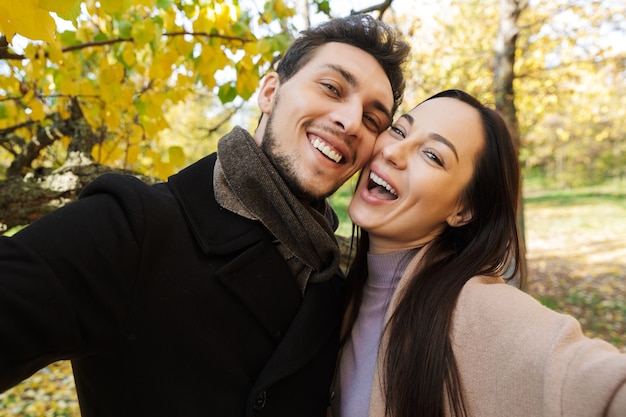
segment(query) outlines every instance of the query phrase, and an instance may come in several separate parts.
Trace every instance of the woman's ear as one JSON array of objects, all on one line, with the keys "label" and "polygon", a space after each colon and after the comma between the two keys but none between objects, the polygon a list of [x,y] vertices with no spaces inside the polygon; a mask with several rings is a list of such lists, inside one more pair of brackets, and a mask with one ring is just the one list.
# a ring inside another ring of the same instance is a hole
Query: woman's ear
[{"label": "woman's ear", "polygon": [[274,72],[267,75],[263,80],[261,84],[258,96],[258,104],[261,111],[265,114],[270,114],[272,110],[273,105],[280,83],[279,77],[277,73]]},{"label": "woman's ear", "polygon": [[451,227],[459,227],[467,224],[473,220],[473,212],[468,209],[463,208],[447,218],[446,221]]}]

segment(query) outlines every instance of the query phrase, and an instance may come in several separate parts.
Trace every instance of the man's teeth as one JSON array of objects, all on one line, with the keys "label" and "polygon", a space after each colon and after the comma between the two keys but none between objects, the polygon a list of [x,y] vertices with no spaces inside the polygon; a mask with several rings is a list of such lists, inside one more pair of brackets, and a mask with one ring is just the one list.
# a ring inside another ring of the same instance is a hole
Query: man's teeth
[{"label": "man's teeth", "polygon": [[386,189],[389,193],[397,197],[397,193],[387,182],[377,175],[371,171],[370,175],[370,179],[375,183],[380,186],[381,186]]},{"label": "man's teeth", "polygon": [[342,155],[336,152],[329,146],[317,138],[312,141],[312,145],[326,156],[337,163],[339,163],[342,159]]}]

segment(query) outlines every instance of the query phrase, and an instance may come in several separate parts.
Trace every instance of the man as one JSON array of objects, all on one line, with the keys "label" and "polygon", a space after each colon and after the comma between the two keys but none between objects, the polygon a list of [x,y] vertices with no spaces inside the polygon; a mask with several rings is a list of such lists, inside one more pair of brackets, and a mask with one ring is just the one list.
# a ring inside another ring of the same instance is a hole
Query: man
[{"label": "man", "polygon": [[278,65],[277,72],[264,78],[258,96],[262,117],[254,137],[238,127],[220,140],[216,152],[152,188],[129,176],[104,175],[85,188],[79,200],[39,220],[11,238],[0,239],[0,330],[4,338],[0,351],[0,389],[5,390],[53,361],[71,358],[82,416],[324,416],[338,348],[338,329],[343,307],[342,279],[339,272],[339,252],[333,233],[337,219],[324,200],[369,159],[376,136],[388,126],[404,92],[402,68],[409,48],[390,28],[366,15],[329,21],[302,33]]}]

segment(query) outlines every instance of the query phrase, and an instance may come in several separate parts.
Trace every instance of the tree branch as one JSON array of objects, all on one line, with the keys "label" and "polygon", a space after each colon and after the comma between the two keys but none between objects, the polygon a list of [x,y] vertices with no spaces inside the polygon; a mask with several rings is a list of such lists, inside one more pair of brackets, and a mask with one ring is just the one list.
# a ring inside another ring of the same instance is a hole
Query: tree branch
[{"label": "tree branch", "polygon": [[351,10],[351,15],[359,14],[368,13],[375,11],[379,11],[379,20],[381,20],[383,15],[390,7],[393,0],[386,0],[381,3],[359,10],[355,11],[356,10]]},{"label": "tree branch", "polygon": [[[169,37],[189,35],[196,37],[200,37],[220,39],[228,41],[246,43],[252,42],[252,39],[202,32],[193,32],[182,31],[178,32],[166,32],[161,35]],[[134,42],[134,38],[115,38],[101,41],[95,41],[66,47],[62,49],[62,52],[70,52],[91,47],[98,47],[125,42]],[[9,60],[22,60],[28,58],[22,54],[16,54],[8,50],[8,45],[3,47],[0,37],[0,59]]]}]

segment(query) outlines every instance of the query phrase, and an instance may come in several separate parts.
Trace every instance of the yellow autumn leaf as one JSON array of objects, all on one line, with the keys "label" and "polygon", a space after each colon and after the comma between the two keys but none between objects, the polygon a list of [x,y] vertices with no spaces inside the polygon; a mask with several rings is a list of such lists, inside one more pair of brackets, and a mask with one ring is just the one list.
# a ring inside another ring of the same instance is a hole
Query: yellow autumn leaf
[{"label": "yellow autumn leaf", "polygon": [[155,120],[147,118],[143,117],[145,118],[142,118],[142,124],[145,130],[146,134],[147,137],[152,138],[156,137],[160,129],[159,128]]},{"label": "yellow autumn leaf", "polygon": [[90,126],[94,128],[98,128],[101,123],[101,119],[100,108],[96,106],[90,106],[83,110],[83,114],[86,120]]},{"label": "yellow autumn leaf", "polygon": [[33,89],[29,89],[24,95],[23,100],[25,103],[29,103],[32,99],[33,100],[35,94],[35,90]]},{"label": "yellow autumn leaf", "polygon": [[6,101],[5,103],[4,101],[6,114],[8,120],[11,120],[16,118],[18,111],[16,104],[14,101]]},{"label": "yellow autumn leaf", "polygon": [[91,81],[87,79],[82,79],[78,84],[79,92],[81,95],[90,97],[96,95],[96,90]]},{"label": "yellow autumn leaf", "polygon": [[123,11],[123,0],[100,0],[100,2],[102,6],[104,11],[108,14],[113,14],[118,13]]},{"label": "yellow autumn leaf", "polygon": [[125,65],[130,66],[128,67],[133,66],[136,62],[136,57],[135,50],[132,44],[128,44],[126,45],[125,45],[121,55],[121,57]]},{"label": "yellow autumn leaf", "polygon": [[80,10],[80,6],[81,0],[39,0],[38,4],[40,8],[49,11],[54,12],[61,17],[65,19],[72,20],[77,17]]},{"label": "yellow autumn leaf", "polygon": [[110,105],[114,105],[121,92],[121,85],[118,83],[114,83],[107,86],[107,88],[101,90],[100,97],[102,100]]},{"label": "yellow autumn leaf", "polygon": [[118,160],[123,158],[125,154],[125,150],[121,147],[119,143],[111,141],[104,143],[107,153],[107,160],[111,162]]},{"label": "yellow autumn leaf", "polygon": [[140,147],[138,146],[130,146],[127,148],[127,152],[126,159],[129,164],[135,164],[137,161],[140,154]]},{"label": "yellow autumn leaf", "polygon": [[163,179],[167,178],[174,173],[174,169],[171,164],[165,162],[160,159],[155,157],[153,161],[153,168],[156,173],[157,177]]},{"label": "yellow autumn leaf", "polygon": [[51,62],[62,65],[63,61],[63,54],[61,46],[58,42],[51,42],[48,48],[48,57]]},{"label": "yellow autumn leaf", "polygon": [[210,33],[214,26],[215,22],[215,14],[213,10],[209,8],[202,8],[199,13],[197,19],[193,23],[193,28],[194,32],[203,33]]},{"label": "yellow autumn leaf", "polygon": [[227,4],[221,3],[223,4],[217,4],[214,6],[215,10],[215,27],[218,31],[223,32],[229,31],[232,23],[237,20],[237,8],[233,7]]},{"label": "yellow autumn leaf", "polygon": [[91,150],[91,156],[95,162],[100,163],[102,162],[99,159],[101,152],[100,153],[101,144],[99,143],[95,143]]},{"label": "yellow autumn leaf", "polygon": [[64,148],[70,147],[69,146],[72,140],[71,136],[65,135],[60,139],[60,141]]},{"label": "yellow autumn leaf", "polygon": [[59,107],[59,114],[63,120],[67,119],[71,117],[71,113],[70,109],[68,105],[64,105]]},{"label": "yellow autumn leaf", "polygon": [[141,47],[155,39],[156,31],[156,26],[152,20],[143,20],[133,24],[131,31],[131,35],[136,43],[137,47]]},{"label": "yellow autumn leaf", "polygon": [[124,69],[120,63],[116,62],[112,64],[107,64],[106,60],[102,60],[100,64],[101,73],[100,74],[100,81],[102,86],[107,86],[113,84],[117,84],[121,83],[124,76]]},{"label": "yellow autumn leaf", "polygon": [[288,10],[285,4],[282,0],[275,0],[274,3],[273,8],[276,13],[280,16],[284,16],[287,12]]},{"label": "yellow autumn leaf", "polygon": [[31,119],[35,121],[40,121],[44,119],[45,117],[45,113],[43,103],[35,99],[33,99],[28,103],[28,107],[29,107],[31,111],[30,116]]},{"label": "yellow autumn leaf", "polygon": [[114,131],[118,129],[119,127],[122,116],[121,111],[115,107],[109,106],[105,111],[103,117],[105,124],[109,130]]},{"label": "yellow autumn leaf", "polygon": [[176,50],[181,56],[186,57],[190,55],[193,51],[194,44],[192,42],[188,41],[182,36],[177,36],[174,40],[174,45]]},{"label": "yellow autumn leaf", "polygon": [[169,147],[168,152],[169,160],[170,164],[180,166],[184,165],[186,161],[185,154],[183,148],[179,146],[173,146]]},{"label": "yellow autumn leaf", "polygon": [[243,71],[238,74],[235,88],[238,94],[245,100],[251,97],[254,92],[258,86],[259,79],[260,78],[250,71]]},{"label": "yellow autumn leaf", "polygon": [[2,89],[13,92],[19,90],[19,81],[12,75],[8,76],[2,75],[0,75],[0,89]]},{"label": "yellow autumn leaf", "polygon": [[132,145],[137,145],[141,143],[144,139],[143,134],[143,129],[139,126],[135,124],[133,124],[130,129],[129,139],[129,143]]},{"label": "yellow autumn leaf", "polygon": [[167,76],[166,71],[162,63],[157,61],[158,62],[153,62],[149,70],[149,77],[152,79],[162,79],[166,77]]},{"label": "yellow autumn leaf", "polygon": [[6,35],[9,42],[16,33],[32,40],[40,40],[53,43],[56,29],[56,24],[48,11],[41,9],[37,6],[37,0],[27,0],[20,2],[12,1],[0,2],[0,31]]}]

